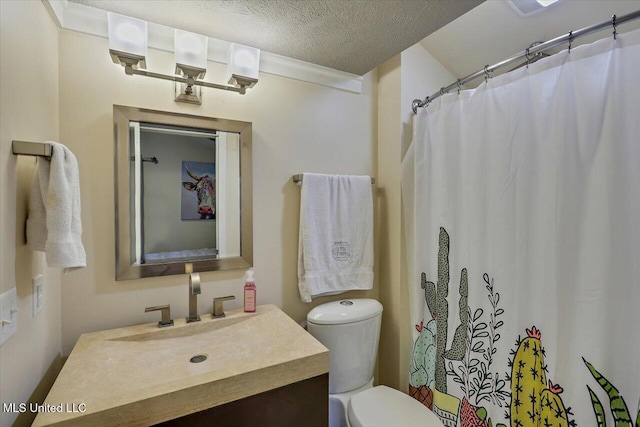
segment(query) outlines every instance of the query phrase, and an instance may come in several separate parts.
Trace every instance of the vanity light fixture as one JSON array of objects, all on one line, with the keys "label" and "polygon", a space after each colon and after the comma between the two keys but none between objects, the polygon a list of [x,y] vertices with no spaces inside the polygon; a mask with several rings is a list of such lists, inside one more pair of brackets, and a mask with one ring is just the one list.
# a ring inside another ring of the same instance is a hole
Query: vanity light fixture
[{"label": "vanity light fixture", "polygon": [[238,87],[246,87],[251,88],[258,82],[258,68],[260,57],[260,51],[259,49],[233,43],[231,43],[228,50],[227,73],[228,83]]},{"label": "vanity light fixture", "polygon": [[147,42],[147,23],[144,21],[108,12],[108,19],[109,51],[114,63],[124,65],[126,74],[132,75],[134,70],[141,68],[146,68]]},{"label": "vanity light fixture", "polygon": [[236,92],[242,94],[246,94],[246,89],[255,86],[258,80],[260,50],[246,46],[231,43],[228,52],[227,75],[229,81],[228,85],[212,83],[202,80],[206,73],[208,45],[208,37],[176,29],[174,34],[175,66],[175,75],[169,75],[146,71],[147,41],[147,22],[137,19],[113,13],[108,11],[109,41],[109,52],[114,63],[122,65],[127,75],[139,75],[167,80],[175,82],[176,102],[183,102],[201,104],[201,87],[206,87]]},{"label": "vanity light fixture", "polygon": [[194,88],[195,80],[203,78],[206,73],[206,69],[208,46],[208,37],[190,32],[175,29],[174,34],[175,68],[175,74],[183,76],[187,79],[186,83],[175,82],[175,89],[176,101],[190,103],[201,104],[201,87]]}]

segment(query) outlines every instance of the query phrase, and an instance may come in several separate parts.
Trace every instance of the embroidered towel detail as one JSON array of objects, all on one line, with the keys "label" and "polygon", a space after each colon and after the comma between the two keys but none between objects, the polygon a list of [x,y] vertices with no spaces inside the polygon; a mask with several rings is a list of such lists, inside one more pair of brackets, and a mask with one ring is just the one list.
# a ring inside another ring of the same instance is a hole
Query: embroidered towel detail
[{"label": "embroidered towel detail", "polygon": [[48,141],[52,146],[52,154],[51,161],[43,157],[38,157],[32,183],[27,224],[27,243],[32,250],[45,252],[47,263],[50,267],[62,267],[65,274],[74,269],[86,266],[86,254],[81,240],[82,230],[81,220],[79,175],[78,171],[77,160],[71,151],[61,144]]},{"label": "embroidered towel detail", "polygon": [[301,203],[298,260],[298,284],[301,300],[308,303],[317,296],[338,294],[350,290],[365,290],[373,288],[373,206],[370,176],[327,175],[304,173],[301,193]]}]

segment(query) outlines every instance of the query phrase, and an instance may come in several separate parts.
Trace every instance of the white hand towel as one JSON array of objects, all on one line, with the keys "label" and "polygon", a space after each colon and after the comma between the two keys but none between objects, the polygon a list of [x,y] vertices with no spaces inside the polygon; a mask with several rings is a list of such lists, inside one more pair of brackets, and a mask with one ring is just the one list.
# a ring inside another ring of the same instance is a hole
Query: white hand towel
[{"label": "white hand towel", "polygon": [[72,270],[86,266],[86,254],[81,240],[82,228],[81,222],[79,177],[77,161],[72,152],[61,144],[49,141],[52,146],[52,152],[51,161],[43,157],[38,158],[32,184],[27,225],[27,243],[32,250],[45,251],[47,263],[50,267],[63,267],[65,274]]},{"label": "white hand towel", "polygon": [[302,182],[298,262],[298,285],[302,302],[310,302],[314,297],[341,293],[348,290],[364,290],[373,288],[373,208],[371,182],[370,176],[353,176],[327,175],[304,173]]}]

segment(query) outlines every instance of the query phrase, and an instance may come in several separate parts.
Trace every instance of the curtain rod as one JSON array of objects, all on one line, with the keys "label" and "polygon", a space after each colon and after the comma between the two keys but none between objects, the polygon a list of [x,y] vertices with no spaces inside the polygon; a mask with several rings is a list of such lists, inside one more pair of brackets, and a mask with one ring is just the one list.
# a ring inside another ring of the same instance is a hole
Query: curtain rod
[{"label": "curtain rod", "polygon": [[571,42],[578,38],[600,31],[612,26],[614,38],[616,37],[616,27],[621,24],[640,18],[640,10],[638,10],[619,17],[613,14],[612,19],[579,29],[540,44],[534,45],[512,57],[495,64],[485,66],[484,68],[458,80],[448,86],[442,88],[437,92],[425,98],[424,100],[416,99],[412,102],[412,109],[415,115],[417,112],[417,108],[425,107],[433,100],[447,93],[454,88],[458,88],[464,84],[483,76],[487,76],[492,72],[500,68],[510,65],[519,60],[526,58],[530,59],[534,55],[568,42],[570,49]]}]

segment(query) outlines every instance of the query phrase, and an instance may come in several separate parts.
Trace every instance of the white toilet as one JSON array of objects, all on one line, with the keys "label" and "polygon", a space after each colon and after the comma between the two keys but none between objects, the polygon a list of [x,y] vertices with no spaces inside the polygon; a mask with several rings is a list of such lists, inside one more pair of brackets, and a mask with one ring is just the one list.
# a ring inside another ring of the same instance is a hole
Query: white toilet
[{"label": "white toilet", "polygon": [[430,410],[411,397],[397,390],[384,386],[373,387],[373,376],[377,354],[383,306],[377,301],[372,299],[350,299],[318,305],[307,314],[307,330],[318,340],[330,350],[329,395],[329,427],[388,427],[392,426],[413,427],[442,427],[442,423]]}]

